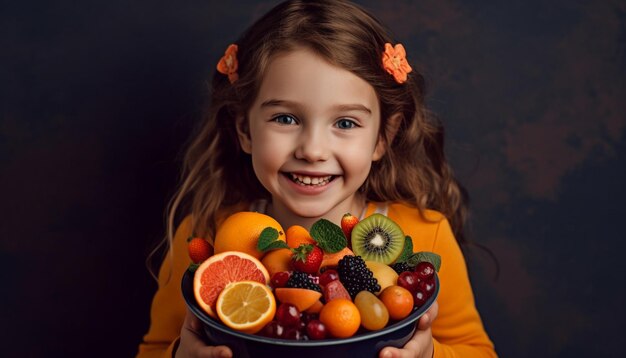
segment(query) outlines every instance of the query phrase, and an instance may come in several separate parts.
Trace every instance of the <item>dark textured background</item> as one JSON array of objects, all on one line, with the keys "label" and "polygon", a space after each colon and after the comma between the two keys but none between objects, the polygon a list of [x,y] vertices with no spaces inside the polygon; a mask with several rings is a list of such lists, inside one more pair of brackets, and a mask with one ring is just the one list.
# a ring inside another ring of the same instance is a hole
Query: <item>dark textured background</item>
[{"label": "dark textured background", "polygon": [[[164,233],[163,211],[176,183],[181,149],[198,117],[206,91],[205,83],[224,49],[248,24],[277,1],[239,1],[235,5],[214,1],[110,1],[18,1],[0,4],[0,283],[0,337],[3,356],[132,356],[148,325],[149,304],[156,285],[144,267],[145,256]],[[467,250],[478,308],[500,354],[505,357],[624,356],[625,287],[624,234],[626,159],[626,21],[626,6],[623,1],[490,1],[359,1],[386,22],[407,49],[410,60],[423,66],[431,89],[429,104],[446,122],[449,157],[472,196],[472,238],[491,249],[501,264],[497,281],[495,265],[482,250]]]}]

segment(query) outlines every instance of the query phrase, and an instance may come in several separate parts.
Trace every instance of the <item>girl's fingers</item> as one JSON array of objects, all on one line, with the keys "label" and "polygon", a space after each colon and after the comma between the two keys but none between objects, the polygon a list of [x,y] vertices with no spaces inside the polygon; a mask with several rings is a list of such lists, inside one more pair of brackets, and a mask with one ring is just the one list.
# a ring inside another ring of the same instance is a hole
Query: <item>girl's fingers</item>
[{"label": "girl's fingers", "polygon": [[186,313],[186,316],[183,325],[183,327],[185,327],[190,331],[194,333],[199,336],[201,336],[202,332],[202,324],[200,320],[188,309]]},{"label": "girl's fingers", "polygon": [[431,307],[428,310],[422,317],[420,317],[418,324],[418,328],[419,330],[423,330],[427,329],[431,327],[433,321],[434,321],[438,314],[438,303],[436,300]]},{"label": "girl's fingers", "polygon": [[391,347],[385,347],[379,354],[379,358],[395,358],[400,357],[399,349]]},{"label": "girl's fingers", "polygon": [[177,357],[219,358],[230,358],[233,354],[229,347],[225,346],[207,346],[202,323],[193,313],[187,310],[180,337],[180,342],[176,354]]},{"label": "girl's fingers", "polygon": [[414,358],[417,351],[410,348],[409,343],[402,349],[391,347],[387,347],[382,350],[379,355],[379,358]]},{"label": "girl's fingers", "polygon": [[[418,327],[413,336],[402,348],[386,347],[380,351],[379,358],[405,358],[426,357],[431,358],[433,350],[432,341],[432,335],[429,327],[423,330]],[[438,313],[436,312],[430,312],[426,318],[425,323],[430,326],[431,319]]]},{"label": "girl's fingers", "polygon": [[200,354],[200,351],[198,357],[203,358],[230,358],[232,357],[232,353],[228,347],[224,346],[218,346],[214,347],[205,347]]}]

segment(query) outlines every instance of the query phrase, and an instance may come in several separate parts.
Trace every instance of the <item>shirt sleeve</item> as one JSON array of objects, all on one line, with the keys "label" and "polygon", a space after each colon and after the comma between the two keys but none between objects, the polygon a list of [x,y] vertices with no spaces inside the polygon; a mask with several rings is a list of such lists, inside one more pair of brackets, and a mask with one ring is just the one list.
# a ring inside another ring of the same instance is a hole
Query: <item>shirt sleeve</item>
[{"label": "shirt sleeve", "polygon": [[443,219],[439,222],[434,241],[432,251],[442,256],[442,265],[439,272],[440,288],[438,299],[439,309],[437,318],[433,321],[432,330],[434,342],[434,357],[438,358],[451,357],[497,357],[493,344],[485,331],[480,317],[477,311],[464,257],[447,220]]},{"label": "shirt sleeve", "polygon": [[153,298],[150,314],[150,327],[139,347],[137,358],[159,357],[172,357],[176,347],[186,312],[186,307],[181,291],[181,283],[182,277],[190,262],[187,253],[187,239],[191,234],[191,219],[186,217],[176,231],[173,243],[164,259],[158,275],[158,288]]}]

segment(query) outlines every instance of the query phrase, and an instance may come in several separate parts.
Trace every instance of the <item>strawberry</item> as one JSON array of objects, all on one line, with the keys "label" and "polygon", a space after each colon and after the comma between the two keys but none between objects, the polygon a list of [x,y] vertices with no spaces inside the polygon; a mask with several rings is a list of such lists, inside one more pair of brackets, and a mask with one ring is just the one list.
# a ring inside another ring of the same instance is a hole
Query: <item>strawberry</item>
[{"label": "strawberry", "polygon": [[347,214],[344,214],[341,220],[341,227],[347,240],[348,246],[349,247],[351,247],[351,233],[354,227],[359,221],[359,219],[351,214],[349,213],[345,213]]},{"label": "strawberry", "polygon": [[202,238],[198,237],[190,237],[188,240],[188,249],[189,255],[193,263],[197,264],[202,262],[211,256],[213,251],[211,246],[208,241]]},{"label": "strawberry", "polygon": [[312,274],[316,274],[318,271],[322,262],[324,253],[318,246],[309,244],[302,244],[293,250],[292,248],[293,253],[292,258],[292,266],[294,270],[306,273]]}]

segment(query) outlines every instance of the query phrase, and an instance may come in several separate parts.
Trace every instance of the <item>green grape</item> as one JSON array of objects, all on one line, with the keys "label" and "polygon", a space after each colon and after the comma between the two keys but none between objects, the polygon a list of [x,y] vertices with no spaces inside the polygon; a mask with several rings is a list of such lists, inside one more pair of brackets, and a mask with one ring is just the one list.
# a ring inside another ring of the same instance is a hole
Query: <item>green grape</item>
[{"label": "green grape", "polygon": [[373,331],[381,329],[385,327],[389,320],[389,314],[387,309],[383,302],[376,297],[373,293],[364,290],[359,292],[355,297],[354,302],[358,309],[361,316],[361,324],[365,329]]}]

